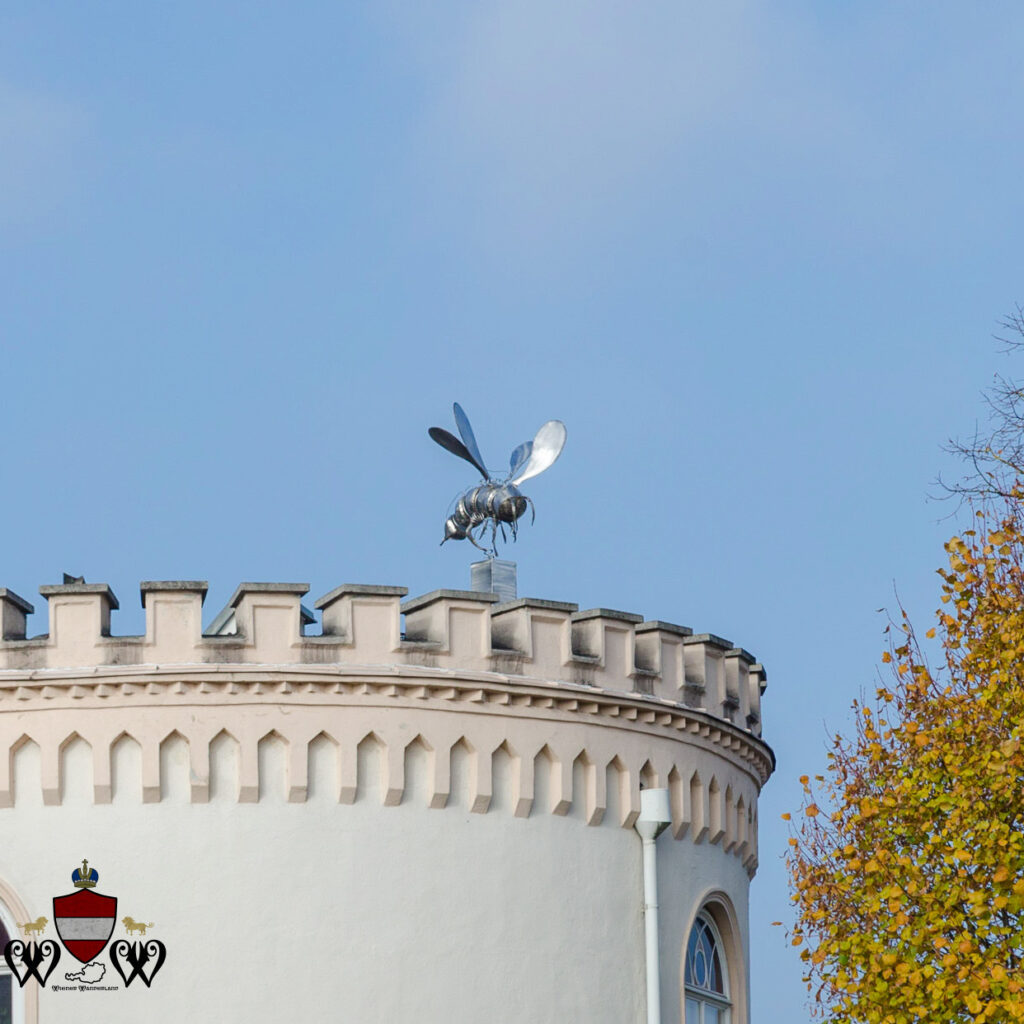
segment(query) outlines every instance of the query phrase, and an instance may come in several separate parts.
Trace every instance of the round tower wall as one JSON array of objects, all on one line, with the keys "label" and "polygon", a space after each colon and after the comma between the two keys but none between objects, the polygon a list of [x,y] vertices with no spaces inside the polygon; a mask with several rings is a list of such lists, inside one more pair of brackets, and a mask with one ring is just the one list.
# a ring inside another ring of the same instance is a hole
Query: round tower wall
[{"label": "round tower wall", "polygon": [[199,586],[178,583],[144,591],[148,633],[138,638],[109,637],[109,592],[50,587],[51,635],[0,643],[0,721],[5,757],[0,757],[0,881],[33,919],[52,916],[51,898],[72,891],[69,873],[84,856],[101,872],[97,891],[119,897],[118,915],[149,924],[169,953],[154,986],[91,994],[51,990],[63,974],[80,966],[66,955],[39,1001],[39,1020],[93,1020],[100,998],[104,1018],[289,1019],[476,1021],[630,1021],[642,1015],[644,967],[640,842],[633,829],[641,785],[669,788],[673,821],[658,845],[661,916],[662,1003],[665,1020],[681,1020],[681,963],[689,927],[703,905],[717,915],[733,980],[733,1023],[746,1022],[747,891],[756,866],[756,798],[773,765],[759,735],[763,669],[720,639],[602,609],[584,614],[550,601],[497,606],[480,596],[443,591],[399,606],[399,588],[341,588],[322,599],[324,635],[303,636],[302,589],[290,584],[240,588],[215,637],[201,634]]}]

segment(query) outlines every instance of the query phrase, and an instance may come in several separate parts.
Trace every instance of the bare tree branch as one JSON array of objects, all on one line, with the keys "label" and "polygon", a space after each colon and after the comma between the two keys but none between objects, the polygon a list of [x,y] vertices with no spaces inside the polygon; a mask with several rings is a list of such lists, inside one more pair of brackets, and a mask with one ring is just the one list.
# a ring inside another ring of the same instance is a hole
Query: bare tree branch
[{"label": "bare tree branch", "polygon": [[[958,457],[966,463],[968,471],[961,480],[950,484],[940,476],[935,480],[941,492],[939,497],[971,501],[1010,497],[1018,481],[1024,478],[1024,382],[996,373],[991,386],[983,393],[988,409],[988,426],[984,428],[976,424],[973,434],[965,438],[951,438],[944,447],[945,451]],[[1024,349],[1024,307],[1018,304],[1013,312],[1000,321],[1001,334],[994,335],[1005,355],[1012,355]]]}]

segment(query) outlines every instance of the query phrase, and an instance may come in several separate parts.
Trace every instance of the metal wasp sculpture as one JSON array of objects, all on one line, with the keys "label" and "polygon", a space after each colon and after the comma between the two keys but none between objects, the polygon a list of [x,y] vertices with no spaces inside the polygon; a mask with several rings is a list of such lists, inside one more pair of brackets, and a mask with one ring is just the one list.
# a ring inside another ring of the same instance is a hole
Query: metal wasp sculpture
[{"label": "metal wasp sculpture", "polygon": [[[468,418],[456,402],[453,407],[456,425],[462,441],[446,430],[436,427],[429,428],[429,436],[443,448],[474,466],[483,478],[483,482],[460,495],[454,503],[454,509],[445,522],[445,535],[442,541],[468,539],[476,547],[492,556],[496,556],[496,541],[499,530],[505,540],[506,526],[515,541],[519,520],[529,507],[535,516],[533,502],[519,491],[519,485],[549,468],[560,455],[566,440],[566,429],[562,421],[552,420],[542,425],[532,441],[523,442],[511,452],[509,476],[497,480],[485,466]],[[480,543],[482,536],[490,530],[490,546],[486,547]]]}]

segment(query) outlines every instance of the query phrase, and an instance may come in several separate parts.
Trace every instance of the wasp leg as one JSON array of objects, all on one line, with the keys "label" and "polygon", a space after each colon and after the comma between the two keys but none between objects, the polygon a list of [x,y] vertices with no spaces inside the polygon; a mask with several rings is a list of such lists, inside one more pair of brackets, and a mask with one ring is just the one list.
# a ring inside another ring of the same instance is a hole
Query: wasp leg
[{"label": "wasp leg", "polygon": [[488,553],[486,548],[482,547],[478,542],[472,531],[472,528],[468,528],[466,533],[466,537],[477,548],[485,553]]}]

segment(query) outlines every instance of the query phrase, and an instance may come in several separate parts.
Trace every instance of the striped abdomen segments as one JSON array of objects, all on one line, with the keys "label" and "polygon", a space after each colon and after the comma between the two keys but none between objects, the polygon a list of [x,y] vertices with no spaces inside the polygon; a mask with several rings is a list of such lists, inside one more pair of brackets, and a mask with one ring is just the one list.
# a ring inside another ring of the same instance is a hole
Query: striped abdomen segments
[{"label": "striped abdomen segments", "polygon": [[512,524],[526,512],[528,501],[515,486],[510,484],[485,484],[473,488],[458,498],[454,513],[445,522],[445,540],[466,538],[469,531],[488,519]]}]

